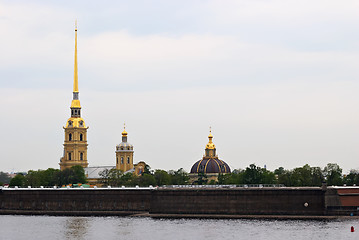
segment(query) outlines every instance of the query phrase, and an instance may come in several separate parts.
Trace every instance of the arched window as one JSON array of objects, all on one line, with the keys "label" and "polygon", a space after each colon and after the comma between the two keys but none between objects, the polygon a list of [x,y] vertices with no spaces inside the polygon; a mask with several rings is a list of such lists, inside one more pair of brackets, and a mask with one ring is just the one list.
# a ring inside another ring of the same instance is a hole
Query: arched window
[{"label": "arched window", "polygon": [[71,152],[69,152],[68,155],[68,160],[71,160]]},{"label": "arched window", "polygon": [[80,141],[83,141],[83,134],[80,134]]},{"label": "arched window", "polygon": [[127,162],[129,165],[130,161],[130,157],[127,157]]},{"label": "arched window", "polygon": [[83,160],[83,153],[81,151],[80,156],[80,160]]},{"label": "arched window", "polygon": [[69,137],[69,141],[72,141],[72,134],[70,132]]},{"label": "arched window", "polygon": [[116,164],[118,164],[118,156],[116,159]]},{"label": "arched window", "polygon": [[123,158],[122,156],[121,158],[121,164],[123,164],[124,163]]}]

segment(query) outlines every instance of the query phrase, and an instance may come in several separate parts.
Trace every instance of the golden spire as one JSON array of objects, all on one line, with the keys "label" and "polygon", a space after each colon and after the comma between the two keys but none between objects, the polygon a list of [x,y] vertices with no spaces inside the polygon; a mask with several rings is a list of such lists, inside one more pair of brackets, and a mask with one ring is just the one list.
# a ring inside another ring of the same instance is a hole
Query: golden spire
[{"label": "golden spire", "polygon": [[73,95],[73,99],[71,104],[71,108],[81,108],[79,97],[78,82],[78,72],[77,55],[77,19],[75,22],[75,48],[74,65],[74,78]]},{"label": "golden spire", "polygon": [[75,22],[75,48],[74,65],[74,87],[73,92],[79,92],[78,87],[78,72],[77,55],[77,19]]},{"label": "golden spire", "polygon": [[122,133],[123,136],[127,136],[127,133],[125,129],[126,128],[125,121],[124,124],[124,131]]}]

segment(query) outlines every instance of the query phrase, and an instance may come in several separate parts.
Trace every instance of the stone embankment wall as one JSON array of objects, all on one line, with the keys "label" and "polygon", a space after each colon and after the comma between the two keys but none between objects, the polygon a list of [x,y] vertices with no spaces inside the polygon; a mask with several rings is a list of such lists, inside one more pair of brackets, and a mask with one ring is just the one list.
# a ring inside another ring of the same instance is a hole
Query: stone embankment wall
[{"label": "stone embankment wall", "polygon": [[252,215],[325,215],[325,202],[324,193],[321,188],[252,188],[237,190],[239,189],[165,189],[158,191],[154,191],[152,195],[150,213],[157,214],[213,214]]},{"label": "stone embankment wall", "polygon": [[140,190],[142,189],[30,189],[19,189],[15,190],[2,190],[0,194],[0,213],[7,214],[40,214],[63,215],[131,215],[140,212],[148,212],[150,208],[151,191],[148,189]]},{"label": "stone embankment wall", "polygon": [[0,214],[38,214],[61,215],[134,215],[143,214],[148,216],[175,215],[229,215],[276,215],[311,216],[340,215],[358,215],[359,197],[359,188],[292,188],[286,187],[272,188],[268,187],[258,188],[190,188],[141,188],[75,189],[1,189],[0,194]]}]

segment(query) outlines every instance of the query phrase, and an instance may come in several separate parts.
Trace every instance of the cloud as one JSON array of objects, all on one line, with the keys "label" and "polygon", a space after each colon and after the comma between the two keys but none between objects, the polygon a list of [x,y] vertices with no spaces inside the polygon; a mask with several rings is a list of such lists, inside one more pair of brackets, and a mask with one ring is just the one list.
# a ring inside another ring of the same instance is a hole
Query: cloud
[{"label": "cloud", "polygon": [[[0,27],[2,34],[0,41],[0,110],[3,114],[0,124],[5,127],[0,137],[0,142],[5,150],[0,153],[3,170],[23,170],[56,167],[63,150],[63,126],[68,117],[72,90],[74,42],[73,21],[79,16],[79,80],[84,119],[89,126],[89,160],[91,165],[114,164],[114,148],[121,140],[122,125],[125,120],[128,126],[129,140],[135,147],[135,159],[147,161],[153,168],[172,169],[184,168],[188,170],[195,161],[202,157],[204,147],[207,142],[208,127],[212,125],[219,156],[229,163],[232,168],[243,168],[253,163],[273,169],[280,166],[290,168],[306,164],[322,166],[328,162],[337,162],[347,170],[358,167],[355,163],[357,158],[358,114],[355,110],[359,102],[355,91],[358,87],[357,78],[358,42],[354,31],[357,27],[357,2],[309,1],[256,1],[212,1],[181,4],[168,4],[163,8],[151,7],[158,14],[152,18],[153,13],[146,10],[146,4],[120,4],[123,11],[119,14],[119,4],[99,5],[97,9],[76,7],[70,2],[59,4],[51,3],[6,2],[0,4]],[[85,0],[75,4],[84,5]]]}]

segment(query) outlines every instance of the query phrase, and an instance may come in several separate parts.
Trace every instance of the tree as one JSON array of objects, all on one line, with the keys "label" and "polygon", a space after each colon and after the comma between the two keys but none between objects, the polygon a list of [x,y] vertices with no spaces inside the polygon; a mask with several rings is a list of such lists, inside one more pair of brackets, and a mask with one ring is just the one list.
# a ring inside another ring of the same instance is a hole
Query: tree
[{"label": "tree", "polygon": [[72,166],[71,169],[73,173],[73,182],[76,183],[86,183],[87,181],[84,169],[82,166],[78,165],[74,166]]},{"label": "tree", "polygon": [[302,167],[295,168],[292,172],[292,180],[293,186],[312,186],[312,176],[311,167],[307,164]]},{"label": "tree", "polygon": [[181,168],[176,171],[170,170],[169,172],[170,180],[171,184],[176,185],[185,185],[189,183],[189,178],[190,180],[188,173],[182,168]]},{"label": "tree", "polygon": [[313,167],[311,168],[312,176],[312,186],[321,186],[324,180],[323,172],[322,171],[320,167]]},{"label": "tree", "polygon": [[87,181],[86,177],[85,172],[82,166],[76,165],[78,166],[73,166],[70,168],[65,169],[62,171],[58,172],[59,176],[58,177],[59,181],[59,185],[64,185],[82,183],[86,183]]},{"label": "tree", "polygon": [[11,179],[9,175],[7,175],[9,174],[1,171],[0,172],[0,182],[2,183],[1,185],[5,183],[7,184],[9,183]]},{"label": "tree", "polygon": [[250,166],[246,168],[245,172],[244,173],[244,183],[247,184],[255,184],[262,183],[261,168],[256,166],[255,164],[250,164]]},{"label": "tree", "polygon": [[138,185],[143,187],[154,186],[156,185],[156,180],[154,176],[150,174],[144,173],[143,172],[142,176],[139,177],[139,183]]},{"label": "tree", "polygon": [[110,169],[104,169],[103,171],[99,172],[99,176],[101,177],[101,183],[107,186],[109,185],[109,175]]},{"label": "tree", "polygon": [[133,186],[138,185],[138,180],[136,176],[132,173],[127,173],[123,175],[122,174],[121,180],[121,184],[125,186]]},{"label": "tree", "polygon": [[23,187],[25,186],[25,182],[26,180],[24,175],[20,173],[18,174],[13,178],[10,181],[9,186],[13,187],[16,186]]},{"label": "tree", "polygon": [[156,184],[159,186],[167,185],[171,183],[170,180],[171,180],[170,176],[167,172],[163,170],[157,169],[156,171],[155,169],[154,177],[156,181]]},{"label": "tree", "polygon": [[194,182],[195,185],[203,185],[207,184],[208,180],[207,175],[205,173],[201,172],[199,172],[198,175],[198,179],[195,181]]},{"label": "tree", "polygon": [[326,176],[327,184],[330,185],[334,185],[338,186],[343,184],[342,177],[342,170],[337,163],[328,163],[326,167],[325,167],[323,171],[325,178]]}]

